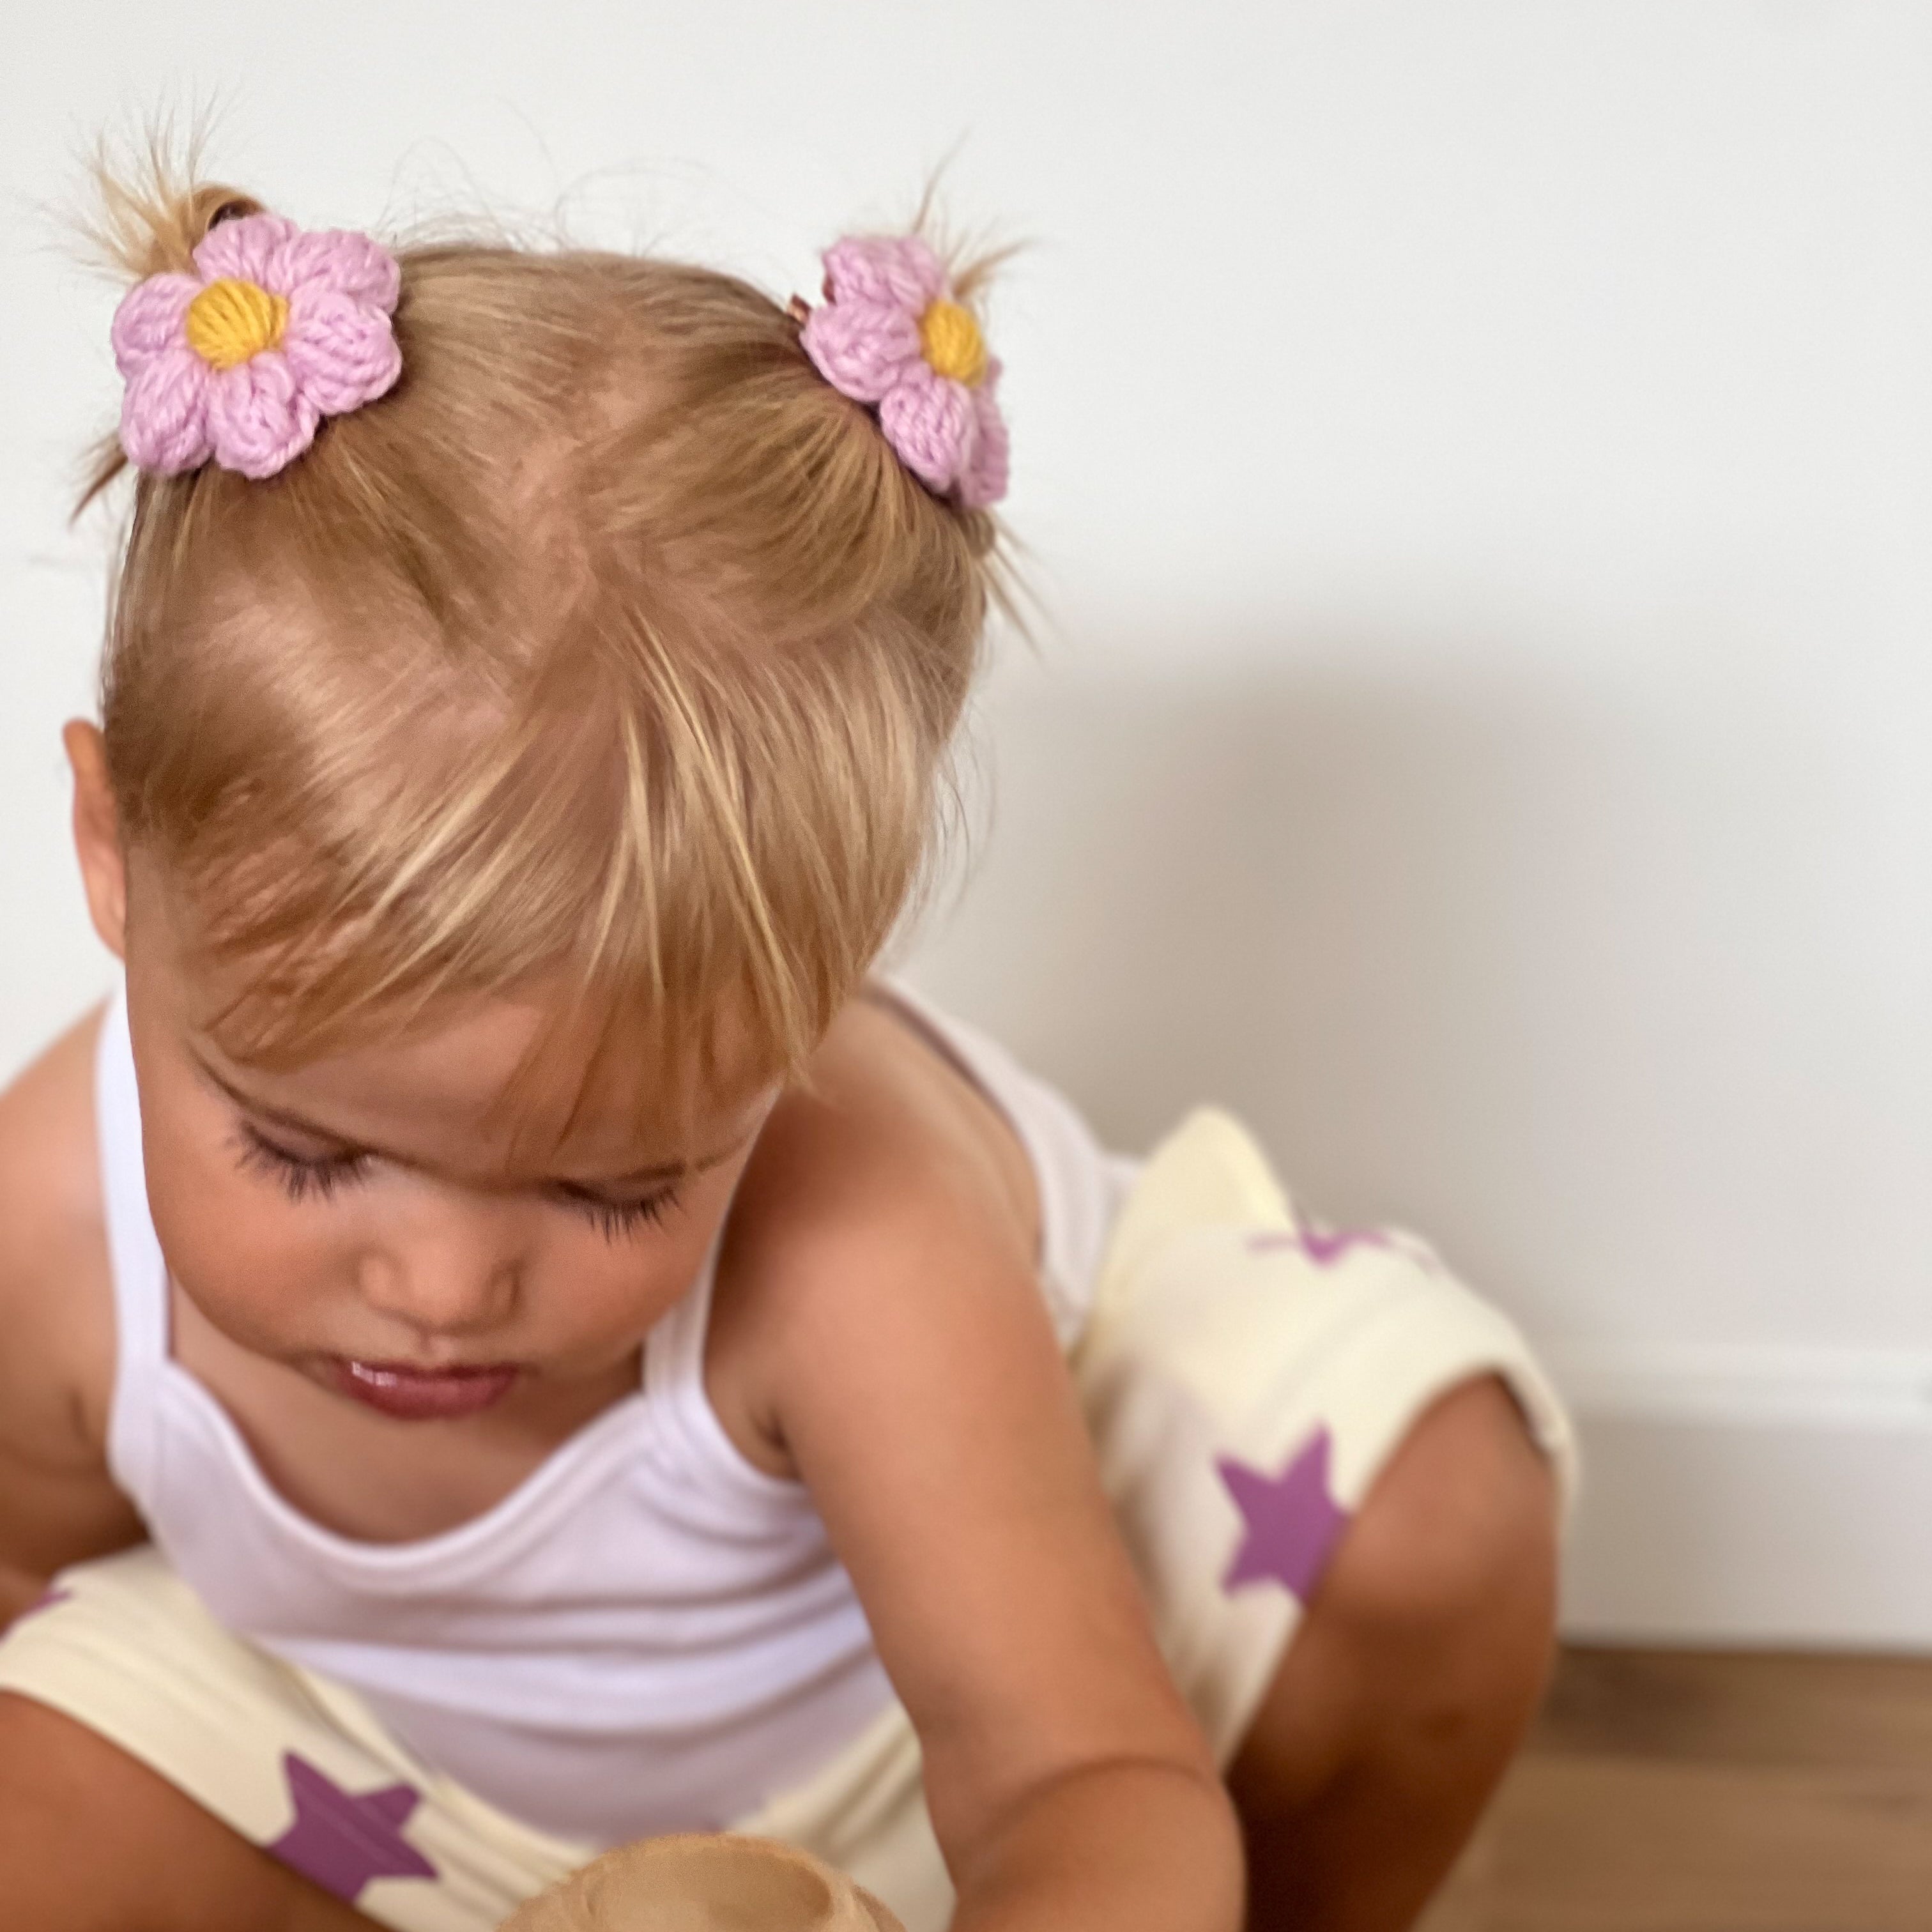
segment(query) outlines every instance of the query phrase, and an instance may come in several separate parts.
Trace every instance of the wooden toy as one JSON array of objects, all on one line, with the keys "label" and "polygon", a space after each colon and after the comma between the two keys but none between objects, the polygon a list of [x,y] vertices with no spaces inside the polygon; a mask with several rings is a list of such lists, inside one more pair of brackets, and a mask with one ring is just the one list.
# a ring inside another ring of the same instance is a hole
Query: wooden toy
[{"label": "wooden toy", "polygon": [[843,1874],[797,1848],[778,1841],[728,1834],[689,1834],[644,1840],[612,1850],[523,1906],[504,1924],[500,1932],[904,1932],[901,1922],[882,1904]]}]

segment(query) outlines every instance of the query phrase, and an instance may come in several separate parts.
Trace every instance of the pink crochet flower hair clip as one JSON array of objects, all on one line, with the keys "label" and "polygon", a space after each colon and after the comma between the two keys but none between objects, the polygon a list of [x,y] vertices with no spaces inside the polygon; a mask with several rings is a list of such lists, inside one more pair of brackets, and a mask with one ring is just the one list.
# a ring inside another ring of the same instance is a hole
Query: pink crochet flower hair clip
[{"label": "pink crochet flower hair clip", "polygon": [[343,415],[384,394],[397,382],[402,364],[390,321],[400,292],[400,269],[393,256],[364,235],[346,231],[308,232],[272,214],[256,213],[218,223],[194,250],[195,274],[158,274],[141,282],[122,300],[112,324],[112,349],[125,382],[120,441],[130,462],[142,471],[175,476],[208,461],[257,480],[274,476],[310,446],[322,417]]},{"label": "pink crochet flower hair clip", "polygon": [[880,430],[902,461],[929,489],[969,508],[986,508],[1006,494],[1009,438],[995,395],[1001,364],[988,354],[974,317],[956,302],[945,268],[929,246],[916,236],[843,238],[825,253],[825,303],[804,314],[801,344],[817,368],[841,392],[875,409]]}]

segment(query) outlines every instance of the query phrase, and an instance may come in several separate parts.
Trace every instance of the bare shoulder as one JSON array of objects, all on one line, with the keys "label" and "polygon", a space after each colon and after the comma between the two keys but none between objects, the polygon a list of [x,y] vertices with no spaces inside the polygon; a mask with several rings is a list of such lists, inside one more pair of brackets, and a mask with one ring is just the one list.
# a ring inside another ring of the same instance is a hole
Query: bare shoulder
[{"label": "bare shoulder", "polygon": [[920,1733],[935,1828],[950,1858],[965,1860],[1021,1795],[1082,1767],[1112,1761],[1166,1765],[1212,1785],[1213,1761],[1160,1659],[1140,1591],[1105,1498],[1076,1394],[1037,1281],[1038,1211],[1024,1151],[988,1102],[902,1021],[875,1010],[853,1012],[803,1093],[786,1102],[760,1142],[719,1276],[718,1316],[731,1367],[713,1400],[747,1391],[771,1468],[802,1479],[862,1601],[880,1656]]},{"label": "bare shoulder", "polygon": [[46,1569],[126,1540],[124,1510],[106,1478],[104,1442],[116,1358],[112,1288],[96,1152],[92,1072],[100,1016],[98,1010],[68,1029],[0,1093],[0,1324],[8,1345],[0,1353],[0,1562]]},{"label": "bare shoulder", "polygon": [[1040,1211],[1029,1160],[1010,1124],[965,1075],[892,1007],[860,998],[839,1018],[801,1084],[783,1098],[765,1127],[739,1190],[720,1266],[706,1378],[727,1430],[752,1461],[776,1475],[796,1474],[776,1414],[781,1386],[796,1362],[800,1329],[822,1330],[833,1299],[850,1307],[867,1295],[868,1282],[902,1298],[936,1291],[938,1271],[1001,1275],[1030,1300]]}]

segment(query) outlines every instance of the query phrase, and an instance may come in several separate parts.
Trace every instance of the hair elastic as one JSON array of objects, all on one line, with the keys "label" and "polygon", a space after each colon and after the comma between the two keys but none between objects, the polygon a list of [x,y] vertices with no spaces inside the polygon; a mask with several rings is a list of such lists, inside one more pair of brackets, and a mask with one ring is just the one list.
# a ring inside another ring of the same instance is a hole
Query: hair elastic
[{"label": "hair elastic", "polygon": [[975,318],[955,298],[945,268],[927,244],[917,237],[844,237],[825,253],[825,303],[803,314],[801,344],[818,370],[841,392],[874,408],[881,430],[901,460],[928,488],[971,509],[988,506],[1006,494],[1009,438],[995,392],[1002,366],[988,351]]},{"label": "hair elastic", "polygon": [[119,437],[129,460],[143,472],[176,476],[209,461],[256,480],[273,476],[310,446],[322,417],[344,415],[383,394],[398,381],[402,363],[390,320],[400,295],[400,271],[394,256],[367,236],[346,230],[305,231],[282,218],[262,212],[218,222],[194,250],[195,272],[154,274],[131,290],[117,308],[111,332],[115,356],[125,382]]}]

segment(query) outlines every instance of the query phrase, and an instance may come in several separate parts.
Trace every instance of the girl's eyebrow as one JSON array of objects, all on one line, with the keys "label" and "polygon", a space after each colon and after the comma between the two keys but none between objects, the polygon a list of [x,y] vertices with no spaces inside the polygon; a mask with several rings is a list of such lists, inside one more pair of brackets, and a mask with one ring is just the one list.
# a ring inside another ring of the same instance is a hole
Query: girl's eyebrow
[{"label": "girl's eyebrow", "polygon": [[[392,1161],[402,1166],[420,1166],[420,1162],[379,1147],[347,1138],[294,1112],[243,1092],[189,1046],[189,1058],[203,1078],[237,1106],[269,1122],[308,1138],[330,1143],[346,1156],[366,1156]],[[701,1157],[654,1165],[592,1181],[571,1180],[556,1184],[571,1187],[618,1189],[644,1183],[687,1178],[722,1166],[743,1146],[742,1138],[721,1150]]]}]

